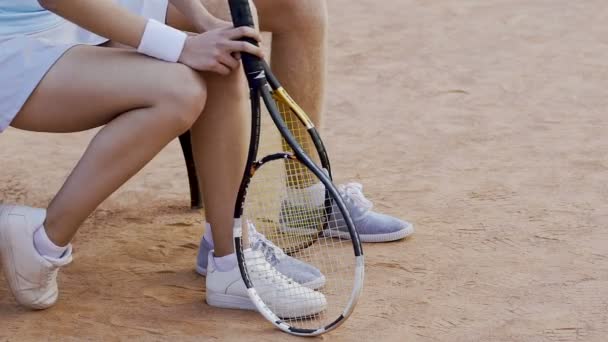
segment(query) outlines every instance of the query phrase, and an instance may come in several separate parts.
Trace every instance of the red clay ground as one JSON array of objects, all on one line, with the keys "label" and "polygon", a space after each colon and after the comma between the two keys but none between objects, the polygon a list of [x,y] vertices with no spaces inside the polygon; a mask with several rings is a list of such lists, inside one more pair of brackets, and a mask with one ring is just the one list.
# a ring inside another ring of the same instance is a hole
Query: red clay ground
[{"label": "red clay ground", "polygon": [[[364,295],[353,317],[342,328],[324,338],[334,341],[604,341],[608,328],[608,144],[606,110],[608,106],[608,9],[603,1],[536,0],[438,1],[405,0],[365,1],[331,0],[330,94],[324,131],[339,180],[360,180],[380,211],[408,218],[416,224],[417,234],[410,241],[367,246],[367,280]],[[0,340],[80,339],[103,340],[282,340],[287,338],[254,313],[212,309],[204,303],[203,281],[192,272],[200,228],[201,215],[184,210],[188,203],[185,172],[177,143],[170,146],[146,169],[107,202],[87,222],[75,242],[75,261],[61,276],[62,299],[56,307],[44,312],[29,312],[18,307],[0,281]],[[56,136],[9,131],[0,137],[0,201],[45,206],[94,133]]]}]

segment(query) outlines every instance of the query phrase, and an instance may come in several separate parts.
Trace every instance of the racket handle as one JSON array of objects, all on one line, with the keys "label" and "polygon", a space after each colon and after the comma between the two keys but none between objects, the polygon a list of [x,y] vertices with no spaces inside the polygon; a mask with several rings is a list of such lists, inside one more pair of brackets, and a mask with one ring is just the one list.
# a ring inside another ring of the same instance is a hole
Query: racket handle
[{"label": "racket handle", "polygon": [[[248,0],[228,0],[234,26],[237,27],[247,26],[255,28],[255,25],[250,5]],[[242,60],[249,83],[253,86],[256,80],[265,79],[258,76],[265,71],[262,60],[256,56],[251,55],[246,53],[242,53]],[[259,46],[258,42],[250,38],[241,39],[256,46]]]}]

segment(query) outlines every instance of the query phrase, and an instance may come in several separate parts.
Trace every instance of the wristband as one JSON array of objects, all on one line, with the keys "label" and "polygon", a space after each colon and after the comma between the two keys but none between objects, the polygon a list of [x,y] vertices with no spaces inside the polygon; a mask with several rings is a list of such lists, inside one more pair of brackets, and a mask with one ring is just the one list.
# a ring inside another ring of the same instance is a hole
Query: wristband
[{"label": "wristband", "polygon": [[184,47],[187,36],[187,34],[181,31],[161,23],[153,19],[149,19],[147,23],[137,51],[140,53],[162,60],[170,62],[176,62],[178,61]]}]

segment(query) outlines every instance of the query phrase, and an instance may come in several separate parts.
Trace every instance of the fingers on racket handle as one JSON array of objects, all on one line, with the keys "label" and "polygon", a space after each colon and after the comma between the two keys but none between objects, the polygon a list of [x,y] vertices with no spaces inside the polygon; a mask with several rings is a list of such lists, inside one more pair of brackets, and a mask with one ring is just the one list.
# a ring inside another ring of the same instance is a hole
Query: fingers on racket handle
[{"label": "fingers on racket handle", "polygon": [[[239,27],[244,26],[255,27],[255,24],[249,0],[228,0],[234,26]],[[250,83],[264,71],[263,63],[258,57],[243,53],[243,64]],[[258,42],[250,38],[246,38],[242,40],[258,47]]]}]

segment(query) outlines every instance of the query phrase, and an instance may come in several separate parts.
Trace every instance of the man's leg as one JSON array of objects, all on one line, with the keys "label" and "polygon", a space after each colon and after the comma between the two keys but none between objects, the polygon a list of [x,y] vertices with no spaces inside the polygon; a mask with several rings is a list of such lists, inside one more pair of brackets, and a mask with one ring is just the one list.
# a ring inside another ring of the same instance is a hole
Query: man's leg
[{"label": "man's leg", "polygon": [[[253,0],[257,6],[260,19],[261,30],[273,32],[271,63],[273,71],[293,98],[301,105],[318,127],[322,122],[326,74],[326,61],[328,14],[326,0]],[[413,234],[413,226],[409,223],[390,216],[373,212],[371,202],[364,197],[361,184],[351,183],[339,187],[363,242],[381,242],[401,239]],[[305,148],[311,149],[313,145],[307,141],[300,141]],[[309,191],[316,191],[313,184]],[[314,157],[313,150],[308,153]],[[340,235],[347,238],[349,234]]]},{"label": "man's leg", "polygon": [[317,126],[321,125],[325,90],[326,67],[327,31],[328,20],[326,0],[254,0],[260,17],[260,27],[262,31],[272,32],[273,36],[271,62],[273,71],[292,96],[303,108]]}]

